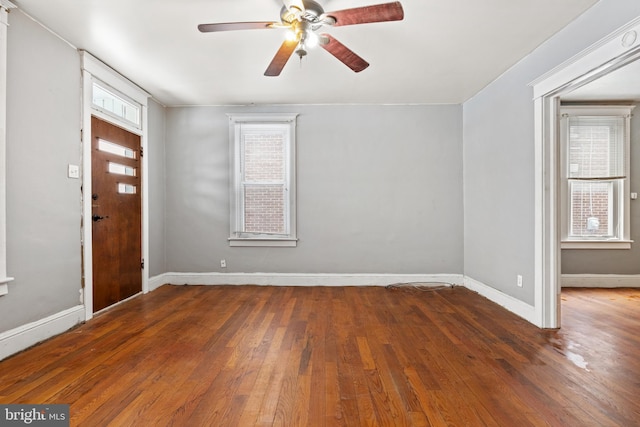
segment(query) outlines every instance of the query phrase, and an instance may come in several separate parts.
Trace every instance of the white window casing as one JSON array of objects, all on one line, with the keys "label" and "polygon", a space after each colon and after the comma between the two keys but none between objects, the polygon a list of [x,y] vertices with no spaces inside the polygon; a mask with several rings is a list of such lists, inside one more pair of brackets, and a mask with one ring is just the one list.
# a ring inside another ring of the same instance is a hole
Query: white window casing
[{"label": "white window casing", "polygon": [[8,283],[14,279],[7,276],[6,251],[6,118],[7,78],[7,36],[8,18],[9,10],[17,6],[6,0],[0,0],[0,296],[8,293]]},{"label": "white window casing", "polygon": [[230,192],[230,229],[229,242],[230,246],[260,246],[293,247],[297,246],[296,217],[296,113],[289,114],[229,114]]}]

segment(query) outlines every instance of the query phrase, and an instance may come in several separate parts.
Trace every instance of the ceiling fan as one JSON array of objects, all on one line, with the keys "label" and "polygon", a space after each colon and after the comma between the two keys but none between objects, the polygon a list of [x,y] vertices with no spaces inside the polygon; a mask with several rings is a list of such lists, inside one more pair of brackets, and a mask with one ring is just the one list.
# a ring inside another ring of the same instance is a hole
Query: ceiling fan
[{"label": "ceiling fan", "polygon": [[289,33],[264,73],[265,76],[278,76],[294,52],[302,59],[307,53],[307,49],[319,45],[355,72],[359,72],[368,67],[369,63],[348,48],[334,37],[325,33],[319,34],[315,32],[324,26],[341,26],[401,20],[405,17],[401,2],[394,2],[347,9],[333,12],[325,12],[321,5],[313,0],[283,0],[284,5],[280,13],[281,22],[240,22],[201,24],[197,26],[202,33],[252,29],[288,29]]}]

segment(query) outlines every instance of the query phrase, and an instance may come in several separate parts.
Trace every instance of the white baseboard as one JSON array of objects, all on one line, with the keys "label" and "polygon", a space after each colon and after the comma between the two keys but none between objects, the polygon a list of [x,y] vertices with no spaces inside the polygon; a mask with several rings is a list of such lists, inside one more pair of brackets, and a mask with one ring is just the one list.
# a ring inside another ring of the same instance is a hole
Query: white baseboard
[{"label": "white baseboard", "polygon": [[321,274],[275,273],[213,273],[166,273],[149,279],[150,289],[155,289],[163,284],[180,285],[241,285],[245,284],[283,286],[383,286],[401,283],[421,283],[438,285],[444,283],[462,285],[464,276],[457,274]]},{"label": "white baseboard", "polygon": [[562,274],[561,279],[561,287],[577,287],[600,288],[617,288],[619,287],[640,288],[640,275],[627,275],[605,274]]},{"label": "white baseboard", "polygon": [[161,274],[161,275],[150,277],[148,281],[148,288],[149,292],[151,292],[155,290],[161,286],[168,283],[165,278],[166,274]]},{"label": "white baseboard", "polygon": [[0,333],[0,360],[25,349],[33,345],[66,331],[85,320],[85,307],[82,305],[78,305],[45,318],[2,333]]},{"label": "white baseboard", "polygon": [[492,301],[533,324],[539,327],[538,315],[537,317],[535,307],[506,294],[472,278],[465,276],[464,281],[464,286],[471,290],[476,292]]}]

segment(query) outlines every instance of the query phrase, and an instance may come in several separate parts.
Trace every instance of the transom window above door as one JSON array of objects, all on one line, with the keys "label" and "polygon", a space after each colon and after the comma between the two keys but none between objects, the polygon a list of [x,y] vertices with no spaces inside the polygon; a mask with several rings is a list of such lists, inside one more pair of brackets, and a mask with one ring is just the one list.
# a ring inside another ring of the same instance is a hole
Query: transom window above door
[{"label": "transom window above door", "polygon": [[141,106],[134,101],[126,99],[125,95],[121,95],[115,90],[110,88],[105,84],[101,82],[93,81],[92,102],[94,108],[103,113],[124,121],[137,128],[141,128]]}]

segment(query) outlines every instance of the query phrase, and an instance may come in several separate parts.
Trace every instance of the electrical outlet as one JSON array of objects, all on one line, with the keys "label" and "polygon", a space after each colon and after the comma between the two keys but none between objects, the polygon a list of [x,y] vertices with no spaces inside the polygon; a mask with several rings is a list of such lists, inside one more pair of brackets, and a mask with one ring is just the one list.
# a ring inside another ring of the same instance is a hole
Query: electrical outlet
[{"label": "electrical outlet", "polygon": [[223,258],[220,262],[221,269],[222,268],[226,268],[226,260],[224,259]]},{"label": "electrical outlet", "polygon": [[522,287],[523,285],[523,279],[522,275],[517,275],[517,285],[518,287]]}]

